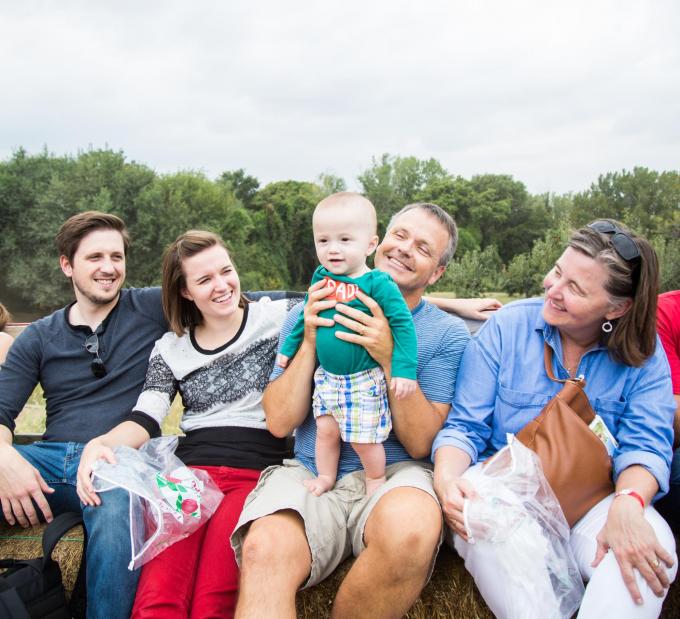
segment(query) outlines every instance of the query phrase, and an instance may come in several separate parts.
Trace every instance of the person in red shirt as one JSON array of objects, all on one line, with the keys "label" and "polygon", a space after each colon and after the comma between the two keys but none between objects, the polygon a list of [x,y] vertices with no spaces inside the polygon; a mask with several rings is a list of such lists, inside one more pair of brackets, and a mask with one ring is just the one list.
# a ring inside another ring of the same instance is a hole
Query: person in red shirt
[{"label": "person in red shirt", "polygon": [[666,518],[675,533],[680,533],[680,290],[674,290],[660,295],[658,299],[657,314],[657,330],[669,362],[671,373],[673,392],[677,407],[674,422],[674,456],[671,468],[670,489],[669,494],[657,504],[658,511]]}]

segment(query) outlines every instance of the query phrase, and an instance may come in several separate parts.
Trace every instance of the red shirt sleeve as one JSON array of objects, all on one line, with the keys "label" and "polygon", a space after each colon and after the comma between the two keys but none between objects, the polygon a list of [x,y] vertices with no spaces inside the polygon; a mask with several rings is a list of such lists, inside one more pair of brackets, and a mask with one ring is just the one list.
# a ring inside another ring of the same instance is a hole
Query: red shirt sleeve
[{"label": "red shirt sleeve", "polygon": [[673,291],[659,295],[657,311],[657,330],[668,359],[670,366],[674,394],[680,394],[680,291]]}]

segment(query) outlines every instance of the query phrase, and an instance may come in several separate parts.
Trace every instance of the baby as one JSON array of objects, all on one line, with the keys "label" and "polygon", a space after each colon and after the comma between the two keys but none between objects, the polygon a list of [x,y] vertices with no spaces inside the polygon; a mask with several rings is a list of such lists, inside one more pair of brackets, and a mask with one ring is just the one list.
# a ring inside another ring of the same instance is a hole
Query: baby
[{"label": "baby", "polygon": [[[365,471],[366,491],[370,497],[385,480],[386,455],[383,443],[389,435],[392,425],[388,403],[386,379],[383,370],[362,346],[344,341],[335,336],[335,331],[349,331],[337,323],[330,327],[317,328],[316,349],[320,365],[314,376],[313,410],[317,428],[315,452],[318,477],[304,482],[308,489],[317,496],[332,488],[336,479],[340,449],[339,439],[350,443],[358,455]],[[388,274],[368,268],[366,258],[374,252],[378,244],[376,212],[371,202],[357,193],[342,192],[327,197],[318,204],[313,215],[313,233],[317,256],[321,264],[313,275],[312,284],[324,279],[333,292],[325,299],[331,299],[369,313],[368,308],[356,297],[359,290],[374,299],[380,306],[390,324],[394,341],[390,386],[397,398],[401,399],[413,393],[416,387],[417,345],[411,313],[397,286]],[[284,368],[303,342],[304,318],[302,314],[282,347],[277,362]],[[332,319],[337,312],[333,308],[320,312],[322,317]]]}]

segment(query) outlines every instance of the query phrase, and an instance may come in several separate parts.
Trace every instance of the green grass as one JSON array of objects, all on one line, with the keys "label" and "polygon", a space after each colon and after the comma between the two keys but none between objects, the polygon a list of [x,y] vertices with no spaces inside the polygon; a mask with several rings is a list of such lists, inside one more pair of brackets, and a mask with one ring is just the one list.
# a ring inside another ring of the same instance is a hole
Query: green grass
[{"label": "green grass", "polygon": [[[37,386],[16,421],[16,425],[15,434],[42,434],[45,430],[45,402],[41,387]],[[183,409],[180,397],[178,395],[173,403],[169,414],[165,419],[162,425],[162,431],[164,435],[171,434],[177,434],[179,431],[179,422],[182,415]]]}]

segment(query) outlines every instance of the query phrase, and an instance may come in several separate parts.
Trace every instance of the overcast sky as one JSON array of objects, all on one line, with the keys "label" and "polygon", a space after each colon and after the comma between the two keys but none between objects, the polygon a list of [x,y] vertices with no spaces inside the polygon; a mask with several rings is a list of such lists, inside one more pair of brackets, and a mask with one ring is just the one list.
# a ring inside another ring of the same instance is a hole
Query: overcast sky
[{"label": "overcast sky", "polygon": [[680,169],[680,1],[611,0],[461,1],[286,0],[272,1],[66,1],[44,2],[0,0],[0,158],[5,159],[20,145],[34,153],[46,145],[51,152],[63,154],[106,145],[163,173],[196,168],[213,177],[241,166],[264,183],[277,180],[313,180],[323,171],[341,176],[355,189],[357,175],[383,153],[438,159],[452,174],[507,173],[524,182],[531,192],[584,190],[601,173],[642,165],[659,170]]}]

